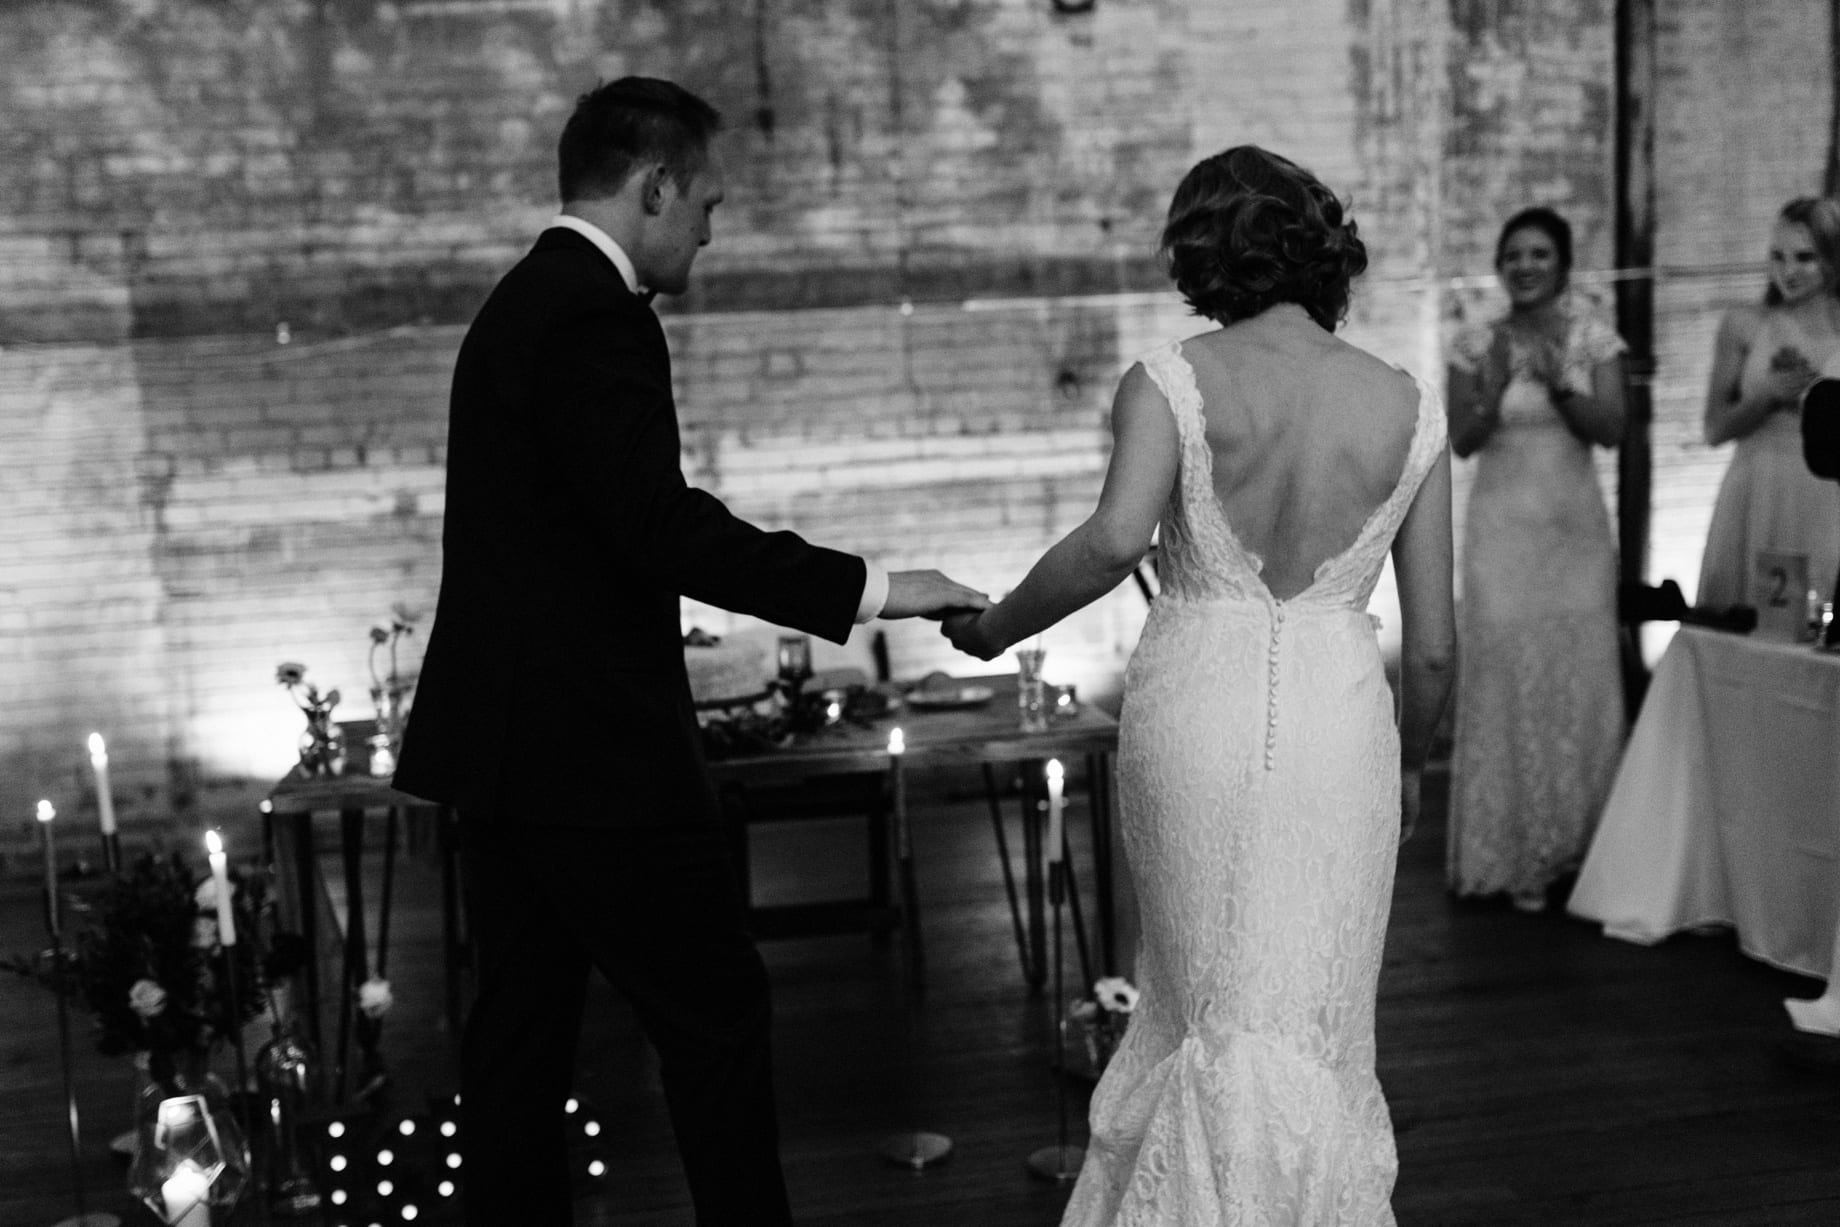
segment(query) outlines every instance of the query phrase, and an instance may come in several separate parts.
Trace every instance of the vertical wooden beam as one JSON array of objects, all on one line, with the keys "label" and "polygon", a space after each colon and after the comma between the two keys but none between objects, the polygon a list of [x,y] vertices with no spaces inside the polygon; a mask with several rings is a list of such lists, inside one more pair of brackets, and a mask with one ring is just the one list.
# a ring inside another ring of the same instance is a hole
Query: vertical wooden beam
[{"label": "vertical wooden beam", "polygon": [[[1618,457],[1618,512],[1619,580],[1625,592],[1644,582],[1649,542],[1653,458],[1651,431],[1653,415],[1651,387],[1654,370],[1654,163],[1656,87],[1656,0],[1619,0],[1616,9],[1617,136],[1615,154],[1615,261],[1622,275],[1616,284],[1617,328],[1628,346],[1627,426]],[[1626,636],[1625,674],[1632,718],[1646,681],[1634,625]]]},{"label": "vertical wooden beam", "polygon": [[1833,100],[1830,111],[1829,130],[1829,144],[1823,183],[1824,195],[1840,197],[1840,0],[1829,0],[1830,31],[1830,82]]}]

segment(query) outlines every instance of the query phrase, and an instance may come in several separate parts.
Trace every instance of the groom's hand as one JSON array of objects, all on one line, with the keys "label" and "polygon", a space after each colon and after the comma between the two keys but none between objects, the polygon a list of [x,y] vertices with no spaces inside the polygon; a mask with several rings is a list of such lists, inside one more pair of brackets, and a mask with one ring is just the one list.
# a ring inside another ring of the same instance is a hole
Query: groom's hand
[{"label": "groom's hand", "polygon": [[957,611],[981,611],[991,604],[988,595],[952,580],[936,569],[890,572],[888,595],[880,616],[886,620],[918,616],[939,619]]}]

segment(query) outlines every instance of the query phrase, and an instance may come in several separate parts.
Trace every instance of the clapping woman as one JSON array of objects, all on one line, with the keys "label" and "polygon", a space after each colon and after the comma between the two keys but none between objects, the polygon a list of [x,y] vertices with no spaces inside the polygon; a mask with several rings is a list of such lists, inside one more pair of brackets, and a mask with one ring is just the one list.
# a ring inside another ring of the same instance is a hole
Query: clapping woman
[{"label": "clapping woman", "polygon": [[1762,303],[1730,310],[1719,328],[1705,411],[1705,438],[1712,445],[1737,442],[1717,498],[1700,571],[1698,605],[1721,609],[1734,604],[1756,605],[1760,595],[1750,589],[1756,550],[1767,549],[1806,554],[1810,583],[1826,586],[1840,563],[1840,489],[1809,474],[1803,459],[1799,431],[1799,397],[1825,364],[1840,353],[1840,201],[1807,196],[1784,206],[1772,230],[1769,254],[1769,287]]},{"label": "clapping woman", "polygon": [[1456,716],[1447,847],[1448,887],[1460,897],[1505,894],[1524,911],[1544,908],[1548,886],[1578,865],[1613,776],[1625,731],[1615,612],[1615,553],[1608,517],[1592,464],[1592,448],[1617,445],[1624,429],[1622,340],[1566,292],[1572,261],[1570,224],[1550,209],[1530,208],[1512,216],[1497,239],[1496,270],[1510,302],[1506,316],[1466,329],[1456,337],[1448,371],[1450,436],[1457,455],[1477,457],[1465,528]]}]

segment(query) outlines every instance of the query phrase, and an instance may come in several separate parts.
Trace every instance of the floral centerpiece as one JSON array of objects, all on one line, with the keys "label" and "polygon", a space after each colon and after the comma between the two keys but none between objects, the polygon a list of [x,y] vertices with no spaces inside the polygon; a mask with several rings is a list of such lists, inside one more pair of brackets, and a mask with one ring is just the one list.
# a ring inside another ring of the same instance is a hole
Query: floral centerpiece
[{"label": "floral centerpiece", "polygon": [[277,666],[276,681],[288,689],[290,696],[307,717],[307,729],[300,737],[299,750],[301,763],[307,772],[314,775],[336,775],[344,767],[343,732],[331,721],[331,713],[340,701],[340,692],[334,687],[322,697],[316,685],[305,681],[306,665],[296,662],[284,662]]},{"label": "floral centerpiece", "polygon": [[1096,1077],[1101,1074],[1120,1043],[1140,997],[1139,991],[1124,977],[1105,977],[1096,981],[1090,994],[1075,1001],[1068,1011],[1068,1025],[1079,1035],[1092,1075]]},{"label": "floral centerpiece", "polygon": [[[392,617],[388,628],[377,624],[370,629],[370,648],[368,664],[372,680],[371,697],[377,713],[377,736],[388,739],[385,744],[392,754],[399,749],[407,702],[414,688],[415,679],[405,677],[400,669],[398,646],[401,639],[412,634],[417,617],[400,602],[392,606]],[[387,648],[388,670],[381,675],[378,670],[378,652]]]}]

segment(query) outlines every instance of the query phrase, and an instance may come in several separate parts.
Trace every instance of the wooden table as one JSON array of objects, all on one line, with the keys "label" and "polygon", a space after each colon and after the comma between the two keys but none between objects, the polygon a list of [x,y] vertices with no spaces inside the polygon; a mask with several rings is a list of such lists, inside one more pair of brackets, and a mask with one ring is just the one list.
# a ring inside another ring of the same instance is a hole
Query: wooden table
[{"label": "wooden table", "polygon": [[[388,779],[369,776],[363,754],[348,758],[346,773],[330,777],[309,776],[298,766],[276,783],[262,806],[270,858],[275,866],[283,923],[297,927],[310,952],[304,971],[305,1015],[310,1037],[322,1053],[323,979],[320,959],[322,890],[314,844],[314,818],[321,814],[337,814],[346,904],[341,928],[336,1060],[333,1066],[335,1100],[344,1097],[352,1041],[355,1034],[366,1071],[380,1069],[377,1043],[382,1023],[358,1017],[358,989],[372,975],[387,976],[396,853],[403,817],[414,809],[433,813],[441,877],[447,1024],[452,1035],[459,1036],[463,1020],[461,984],[466,957],[458,868],[458,824],[453,811],[395,790]],[[367,931],[363,865],[365,824],[380,813],[383,823],[383,876],[379,896],[374,961]]]},{"label": "wooden table", "polygon": [[[1092,875],[1101,975],[1116,968],[1111,831],[1113,810],[1112,762],[1118,743],[1117,721],[1088,704],[1073,716],[1053,719],[1045,733],[1023,733],[1019,727],[1014,674],[957,679],[958,684],[989,686],[994,696],[981,706],[952,709],[924,709],[908,705],[863,726],[845,721],[799,737],[788,748],[725,758],[711,764],[712,773],[731,808],[745,805],[748,788],[802,783],[827,777],[890,772],[889,733],[897,726],[905,733],[904,772],[974,764],[983,772],[1025,978],[1036,989],[1046,977],[1046,907],[1042,860],[1045,763],[1051,758],[1085,761],[1092,849]],[[1023,764],[1022,818],[1026,924],[1020,912],[1002,821],[1000,795],[993,769],[999,764]],[[823,905],[797,905],[793,908],[754,908],[757,927],[765,934],[818,931],[824,925]],[[917,953],[918,908],[912,891],[912,860],[903,857],[898,842],[892,853],[901,899],[891,911],[906,928]],[[1076,936],[1084,946],[1076,877],[1072,897]],[[878,901],[873,899],[835,912],[875,913]],[[801,910],[813,925],[782,925],[779,919]]]}]

